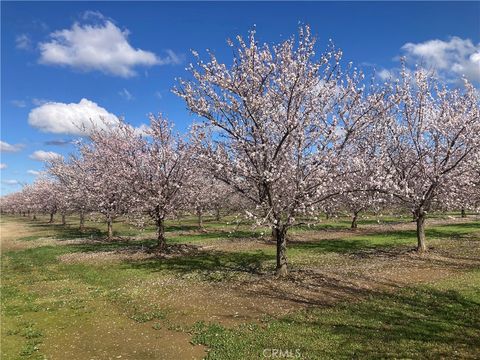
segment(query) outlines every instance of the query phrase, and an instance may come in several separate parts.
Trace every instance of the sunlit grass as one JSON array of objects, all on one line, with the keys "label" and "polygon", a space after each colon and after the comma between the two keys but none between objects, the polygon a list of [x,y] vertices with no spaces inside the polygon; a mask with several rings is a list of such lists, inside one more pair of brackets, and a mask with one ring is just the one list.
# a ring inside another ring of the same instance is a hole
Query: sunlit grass
[{"label": "sunlit grass", "polygon": [[[367,358],[373,353],[382,358],[430,358],[473,357],[479,352],[480,324],[480,271],[469,268],[451,278],[424,285],[412,285],[393,291],[372,291],[354,303],[340,301],[334,306],[318,306],[296,311],[285,317],[266,317],[260,322],[247,322],[232,327],[206,322],[188,326],[176,323],[170,319],[171,306],[159,305],[155,298],[161,298],[169,288],[148,286],[162,279],[182,279],[182,287],[199,283],[239,283],[251,277],[271,276],[275,263],[275,246],[265,229],[229,223],[231,218],[218,222],[206,218],[204,230],[199,230],[193,217],[184,223],[174,220],[167,223],[167,239],[170,244],[214,245],[218,243],[233,244],[232,249],[198,251],[179,256],[160,258],[155,257],[111,262],[65,263],[59,257],[68,254],[98,254],[120,250],[139,249],[146,251],[155,247],[155,229],[151,226],[144,232],[122,222],[115,223],[117,238],[106,242],[104,224],[88,221],[84,232],[80,232],[75,218],[70,217],[66,226],[48,223],[46,217],[37,220],[3,217],[2,222],[15,221],[28,227],[31,232],[17,240],[33,246],[38,239],[56,239],[60,244],[13,250],[2,253],[2,359],[26,359],[43,358],[43,344],[49,337],[49,329],[62,326],[68,329],[72,320],[79,322],[85,321],[109,304],[118,316],[142,324],[151,324],[152,329],[173,329],[191,334],[194,342],[209,346],[208,358],[216,359],[260,358],[266,349],[298,350],[307,359],[342,358]],[[328,226],[295,230],[294,239],[309,235],[306,241],[289,241],[288,246],[289,263],[294,274],[300,268],[312,268],[349,260],[353,265],[352,255],[375,249],[413,249],[416,242],[415,232],[411,230],[394,230],[386,225],[385,231],[368,233],[349,231],[347,219],[337,220]],[[464,223],[427,226],[428,245],[448,251],[455,241],[480,241],[480,224],[477,220]],[[250,242],[262,245],[258,248],[235,248],[236,242]],[[340,230],[336,239],[322,239],[322,235]],[[79,238],[91,239],[96,241],[61,242]],[[142,235],[134,240],[128,237]]]}]

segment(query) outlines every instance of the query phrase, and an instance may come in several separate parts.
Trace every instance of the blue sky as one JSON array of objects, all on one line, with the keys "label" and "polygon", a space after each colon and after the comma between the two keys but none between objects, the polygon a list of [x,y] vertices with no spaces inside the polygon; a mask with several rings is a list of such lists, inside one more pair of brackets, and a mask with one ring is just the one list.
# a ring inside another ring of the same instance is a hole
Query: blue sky
[{"label": "blue sky", "polygon": [[297,32],[298,24],[309,24],[318,37],[319,49],[324,49],[329,38],[344,51],[344,59],[369,72],[374,66],[379,74],[386,77],[398,67],[398,56],[405,55],[413,62],[420,60],[434,67],[449,81],[463,74],[478,84],[480,77],[480,2],[402,2],[242,2],[134,2],[2,2],[1,27],[1,168],[1,193],[5,194],[20,189],[20,184],[35,181],[35,171],[42,170],[42,160],[52,152],[64,155],[73,150],[71,145],[58,145],[78,136],[65,123],[65,117],[81,116],[85,108],[112,116],[122,116],[135,127],[148,122],[147,114],[161,112],[173,120],[180,131],[185,131],[192,120],[182,101],[170,92],[176,77],[189,77],[184,68],[191,60],[190,49],[195,49],[205,56],[205,49],[212,49],[220,59],[228,62],[231,56],[225,40],[238,34],[245,35],[255,24],[258,38],[263,42],[277,43]]}]

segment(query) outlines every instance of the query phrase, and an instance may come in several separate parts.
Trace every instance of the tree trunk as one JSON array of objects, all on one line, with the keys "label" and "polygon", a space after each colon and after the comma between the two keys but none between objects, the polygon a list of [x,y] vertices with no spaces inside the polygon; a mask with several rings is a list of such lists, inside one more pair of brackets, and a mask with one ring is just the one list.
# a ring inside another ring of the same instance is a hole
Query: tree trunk
[{"label": "tree trunk", "polygon": [[61,215],[62,219],[62,225],[66,225],[66,215],[64,214]]},{"label": "tree trunk", "polygon": [[79,229],[82,233],[84,230],[84,224],[85,220],[83,211],[81,211],[80,214],[80,222]]},{"label": "tree trunk", "polygon": [[201,209],[197,209],[198,223],[198,225],[199,229],[203,229],[203,222],[202,211]]},{"label": "tree trunk", "polygon": [[112,240],[113,236],[113,222],[111,217],[109,216],[107,219],[108,237],[107,235],[108,240]]},{"label": "tree trunk", "polygon": [[353,212],[351,227],[351,229],[357,229],[357,224],[358,212]]},{"label": "tree trunk", "polygon": [[286,231],[283,227],[277,228],[279,227],[274,227],[273,232],[275,235],[277,245],[277,249],[276,260],[277,260],[276,267],[276,275],[280,277],[284,277],[288,275],[287,261],[286,250]]},{"label": "tree trunk", "polygon": [[221,209],[217,208],[215,210],[215,219],[216,221],[220,221],[220,210]]},{"label": "tree trunk", "polygon": [[37,220],[36,215],[34,212],[32,220]]},{"label": "tree trunk", "polygon": [[462,207],[461,212],[461,216],[462,218],[466,218],[466,213],[465,208]]},{"label": "tree trunk", "polygon": [[157,232],[157,251],[161,251],[165,250],[166,246],[165,231],[164,223],[164,219],[162,217],[158,217],[156,220]]},{"label": "tree trunk", "polygon": [[417,236],[417,242],[418,240],[417,251],[420,253],[426,252],[427,248],[426,249],[425,238],[425,213],[421,210],[420,209],[417,213],[416,221],[417,227],[416,226]]},{"label": "tree trunk", "polygon": [[327,210],[325,213],[326,217],[326,220],[329,220],[330,218],[330,214]]},{"label": "tree trunk", "polygon": [[51,211],[50,216],[49,223],[53,223],[54,219],[54,213],[52,212]]}]

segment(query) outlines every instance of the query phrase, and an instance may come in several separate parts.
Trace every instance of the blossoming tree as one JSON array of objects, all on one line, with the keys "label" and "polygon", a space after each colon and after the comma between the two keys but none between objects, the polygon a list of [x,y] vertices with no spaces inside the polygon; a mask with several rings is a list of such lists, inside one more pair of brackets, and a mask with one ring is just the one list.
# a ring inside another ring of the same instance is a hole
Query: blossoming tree
[{"label": "blossoming tree", "polygon": [[451,89],[439,82],[434,75],[420,68],[411,73],[404,67],[399,81],[392,80],[391,86],[393,90],[389,100],[394,105],[384,112],[383,133],[383,147],[378,153],[376,166],[383,174],[382,184],[378,185],[381,190],[392,195],[410,209],[414,214],[417,225],[418,252],[426,252],[425,233],[425,220],[435,201],[442,201],[444,206],[453,207],[458,199],[447,194],[457,192],[462,185],[464,172],[470,173],[469,168],[479,156],[480,142],[480,111],[478,94],[472,85],[466,82],[464,88]]},{"label": "blossoming tree", "polygon": [[271,225],[277,245],[277,275],[282,276],[287,275],[286,237],[288,229],[298,223],[297,217],[314,212],[323,201],[342,191],[344,174],[352,170],[348,160],[353,156],[350,144],[379,101],[383,101],[382,95],[374,93],[367,95],[368,89],[361,85],[362,75],[353,69],[343,73],[340,67],[341,52],[332,47],[326,53],[315,56],[315,40],[308,27],[300,28],[297,42],[293,37],[278,45],[259,45],[255,38],[255,31],[250,32],[248,42],[237,36],[239,47],[229,42],[235,54],[231,65],[220,63],[212,53],[208,62],[204,62],[194,53],[198,62],[190,67],[193,79],[181,81],[175,92],[184,99],[189,109],[207,120],[202,131],[199,125],[197,139],[204,167],[210,170],[219,179],[255,204],[252,214],[257,220]]}]

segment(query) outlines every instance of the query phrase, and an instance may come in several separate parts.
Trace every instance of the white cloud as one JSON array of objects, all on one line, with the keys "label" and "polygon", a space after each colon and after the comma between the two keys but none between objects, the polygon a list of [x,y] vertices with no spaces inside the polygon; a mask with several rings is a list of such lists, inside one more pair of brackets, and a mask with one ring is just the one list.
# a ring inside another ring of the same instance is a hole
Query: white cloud
[{"label": "white cloud", "polygon": [[39,161],[48,161],[60,158],[63,156],[59,154],[51,151],[49,151],[37,150],[29,156],[32,159]]},{"label": "white cloud", "polygon": [[62,146],[64,146],[72,143],[72,141],[70,140],[59,139],[57,140],[49,140],[44,142],[45,145]]},{"label": "white cloud", "polygon": [[101,13],[99,11],[95,11],[87,10],[82,15],[82,19],[86,20],[91,19],[99,19],[104,20],[105,18],[105,16]]},{"label": "white cloud", "polygon": [[24,34],[19,34],[21,35],[17,35],[15,39],[16,47],[18,49],[24,50],[28,50],[31,49],[31,40],[29,36],[30,35]]},{"label": "white cloud", "polygon": [[157,97],[158,99],[162,99],[162,97],[163,97],[160,91],[156,91],[154,94],[156,98]]},{"label": "white cloud", "polygon": [[0,169],[6,169],[7,167],[8,166],[4,163],[0,163]]},{"label": "white cloud", "polygon": [[33,105],[38,106],[40,106],[49,102],[52,102],[49,100],[38,98],[33,98],[31,101]]},{"label": "white cloud", "polygon": [[37,176],[41,174],[41,172],[40,171],[32,170],[28,170],[27,173],[31,175]]},{"label": "white cloud", "polygon": [[380,79],[384,81],[394,77],[391,71],[386,69],[381,69],[381,70],[376,73],[376,74]]},{"label": "white cloud", "polygon": [[182,54],[176,54],[173,50],[169,49],[166,50],[167,56],[159,60],[163,64],[178,64],[176,65],[183,63],[185,60],[185,56]]},{"label": "white cloud", "polygon": [[11,104],[16,107],[21,108],[22,108],[26,107],[26,102],[23,100],[11,100]]},{"label": "white cloud", "polygon": [[133,99],[133,96],[127,89],[123,88],[118,94],[126,100],[129,101]]},{"label": "white cloud", "polygon": [[19,183],[19,181],[18,180],[8,179],[6,180],[2,180],[2,183],[6,185],[18,185]]},{"label": "white cloud", "polygon": [[33,109],[29,114],[28,121],[30,125],[39,129],[44,132],[61,134],[84,135],[88,133],[94,126],[101,128],[105,128],[105,126],[112,126],[118,123],[118,118],[113,114],[108,112],[106,109],[87,99],[81,99],[79,103],[68,103],[50,102]]},{"label": "white cloud", "polygon": [[142,124],[139,126],[134,128],[134,130],[137,135],[148,136],[148,133],[151,128],[147,125],[146,124]]},{"label": "white cloud", "polygon": [[99,24],[92,25],[75,22],[70,29],[59,30],[51,33],[49,41],[39,44],[41,55],[39,63],[55,65],[66,66],[85,71],[97,70],[107,74],[125,77],[130,77],[136,74],[134,67],[139,66],[148,66],[170,64],[179,64],[183,58],[168,49],[166,58],[161,58],[152,52],[132,47],[128,41],[129,31],[120,29],[112,22],[99,13],[90,11],[85,13],[84,18],[97,18]]},{"label": "white cloud", "polygon": [[8,142],[0,141],[0,152],[16,152],[21,150],[24,146],[23,144],[17,144],[13,145],[6,143]]},{"label": "white cloud", "polygon": [[436,70],[442,76],[448,79],[457,78],[464,76],[471,81],[480,81],[480,43],[475,45],[470,39],[462,39],[458,37],[453,37],[446,41],[436,39],[418,43],[407,43],[401,47],[408,60],[412,60],[424,66]]}]

